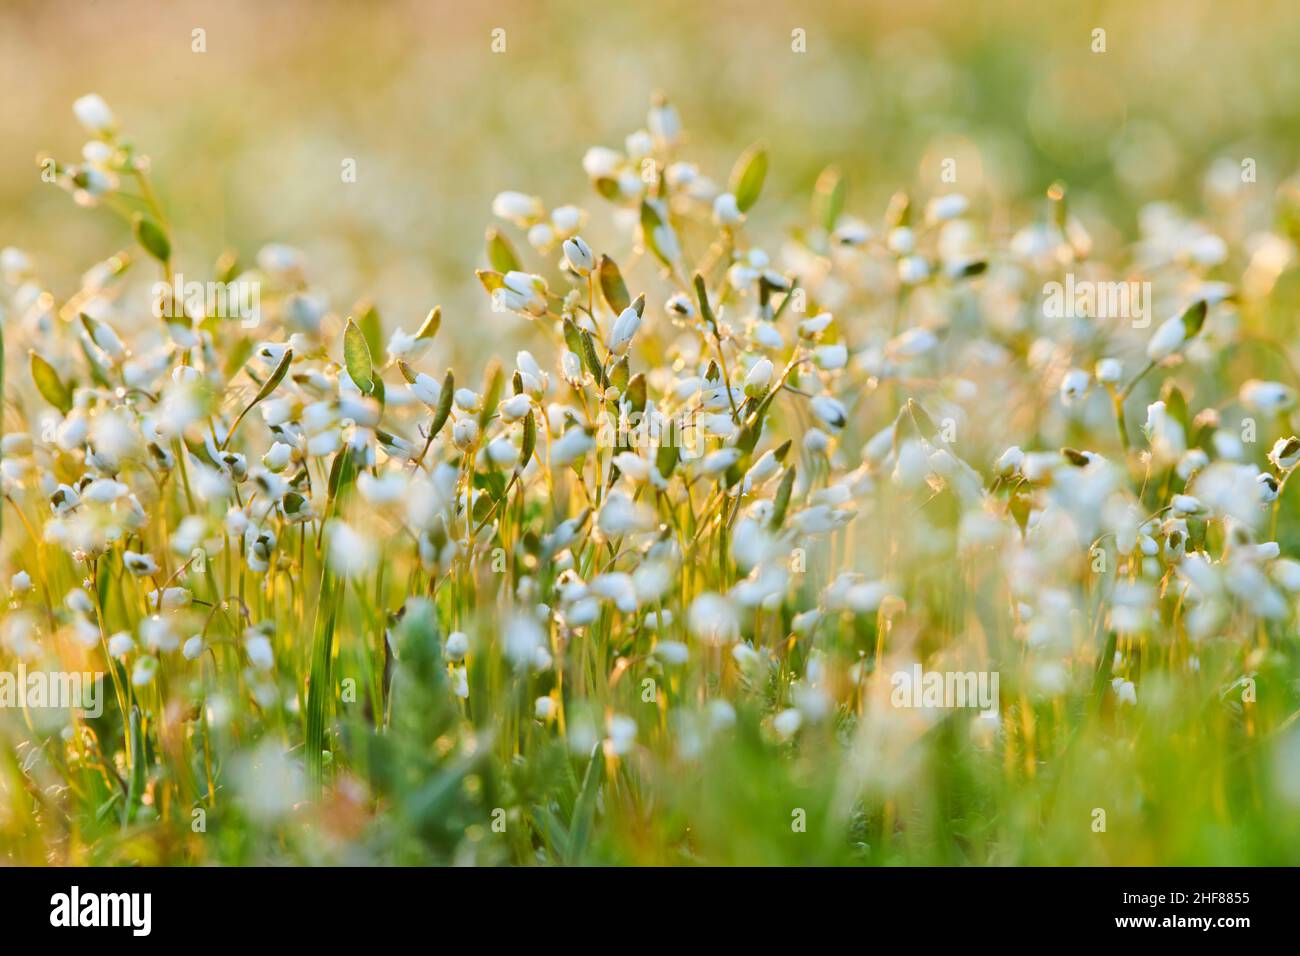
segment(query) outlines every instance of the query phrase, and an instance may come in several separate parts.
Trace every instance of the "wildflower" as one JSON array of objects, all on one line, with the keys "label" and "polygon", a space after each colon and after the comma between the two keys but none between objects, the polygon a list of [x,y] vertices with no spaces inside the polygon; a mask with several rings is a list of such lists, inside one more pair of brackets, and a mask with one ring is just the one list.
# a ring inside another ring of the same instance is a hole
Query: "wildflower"
[{"label": "wildflower", "polygon": [[131,682],[134,687],[144,687],[152,683],[156,676],[159,664],[157,658],[152,656],[142,656],[136,660],[131,677]]},{"label": "wildflower", "polygon": [[1279,438],[1274,444],[1268,454],[1268,460],[1274,464],[1280,471],[1290,471],[1300,460],[1300,439],[1294,436]]},{"label": "wildflower", "polygon": [[563,248],[565,259],[574,272],[581,276],[589,275],[595,264],[594,256],[590,248],[581,237],[575,236],[564,241]]},{"label": "wildflower", "polygon": [[1242,384],[1238,394],[1239,400],[1250,410],[1265,414],[1277,414],[1293,407],[1295,403],[1295,392],[1283,383],[1262,381],[1255,379],[1251,379]]},{"label": "wildflower", "polygon": [[1063,404],[1070,407],[1086,394],[1089,384],[1089,378],[1088,373],[1080,369],[1070,369],[1063,378],[1060,387],[1060,396]]},{"label": "wildflower", "polygon": [[610,350],[616,354],[622,354],[626,351],[641,324],[641,314],[635,306],[630,306],[622,311],[615,322],[611,336]]},{"label": "wildflower", "polygon": [[494,198],[492,206],[493,214],[524,228],[545,215],[545,209],[540,199],[515,191],[503,191]]},{"label": "wildflower", "polygon": [[109,655],[116,658],[124,657],[128,654],[135,648],[135,643],[131,635],[127,632],[123,631],[118,631],[109,638],[108,645]]},{"label": "wildflower", "polygon": [[113,114],[104,99],[97,94],[92,94],[83,95],[75,101],[73,107],[77,120],[89,131],[95,133],[103,133],[111,131],[116,124]]},{"label": "wildflower", "polygon": [[713,217],[716,224],[723,226],[733,226],[742,221],[743,215],[738,207],[736,197],[730,193],[723,193],[716,197],[713,207]]},{"label": "wildflower", "polygon": [[452,440],[456,448],[462,451],[466,451],[475,445],[478,439],[479,431],[478,423],[473,418],[461,418],[456,420],[453,426]]},{"label": "wildflower", "polygon": [[158,573],[158,565],[151,555],[129,551],[123,553],[123,562],[127,570],[138,577],[150,576]]},{"label": "wildflower", "polygon": [[842,403],[828,396],[818,396],[813,399],[811,404],[812,410],[818,419],[837,430],[843,428],[847,422],[847,412]]}]

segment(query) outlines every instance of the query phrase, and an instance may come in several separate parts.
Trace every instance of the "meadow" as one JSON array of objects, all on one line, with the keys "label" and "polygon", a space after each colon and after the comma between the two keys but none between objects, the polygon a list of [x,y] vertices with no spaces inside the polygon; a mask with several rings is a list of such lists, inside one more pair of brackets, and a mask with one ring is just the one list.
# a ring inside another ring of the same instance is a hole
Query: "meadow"
[{"label": "meadow", "polygon": [[[472,233],[448,227],[440,242],[470,251],[474,303],[345,295],[360,274],[318,266],[295,228],[269,242],[205,238],[129,113],[91,92],[71,104],[84,143],[75,154],[40,153],[30,174],[95,226],[47,257],[8,244],[0,253],[3,383],[0,672],[100,676],[100,701],[0,700],[0,863],[27,865],[1293,865],[1300,861],[1300,506],[1289,480],[1300,460],[1295,422],[1300,180],[1228,151],[1204,163],[1201,196],[1138,203],[1101,181],[967,192],[965,159],[937,156],[934,173],[882,186],[810,139],[793,148],[777,126],[718,160],[666,86],[630,128],[604,126],[598,143],[566,142],[564,175],[517,155]],[[224,248],[201,265],[185,244]]]}]

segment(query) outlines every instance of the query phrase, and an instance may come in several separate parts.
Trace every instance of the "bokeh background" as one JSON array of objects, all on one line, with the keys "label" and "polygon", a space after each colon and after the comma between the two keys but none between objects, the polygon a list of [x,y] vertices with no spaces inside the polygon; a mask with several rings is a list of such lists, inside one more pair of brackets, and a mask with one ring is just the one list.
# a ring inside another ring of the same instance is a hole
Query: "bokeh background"
[{"label": "bokeh background", "polygon": [[[691,137],[690,156],[721,179],[741,147],[761,137],[771,145],[772,171],[758,218],[777,228],[795,221],[819,169],[834,161],[851,177],[850,211],[874,221],[895,189],[936,192],[943,157],[958,159],[958,188],[1006,226],[1055,179],[1065,180],[1100,243],[1131,236],[1141,204],[1166,198],[1198,209],[1216,175],[1236,181],[1242,157],[1256,159],[1262,198],[1297,167],[1300,119],[1300,6],[1290,3],[1142,2],[1047,4],[1037,2],[611,3],[577,0],[541,3],[71,2],[4,2],[0,7],[0,241],[29,250],[58,295],[91,263],[130,243],[119,221],[103,209],[88,215],[38,177],[38,153],[75,160],[82,141],[69,104],[82,93],[98,91],[149,156],[178,234],[178,267],[198,279],[226,247],[249,259],[267,241],[281,241],[304,248],[314,263],[313,279],[340,312],[362,295],[375,299],[387,326],[413,328],[433,303],[443,303],[457,360],[483,360],[502,335],[521,335],[519,318],[494,314],[474,278],[493,195],[505,187],[540,193],[548,205],[599,206],[579,162],[590,144],[621,145],[622,134],[642,124],[651,93],[660,89],[677,105]],[[344,158],[356,159],[357,182],[340,181]],[[505,29],[506,52],[490,50],[494,28]],[[194,29],[205,30],[206,53],[192,51]],[[806,53],[792,52],[793,30],[804,30]],[[1106,30],[1106,52],[1092,52],[1096,28]]]}]

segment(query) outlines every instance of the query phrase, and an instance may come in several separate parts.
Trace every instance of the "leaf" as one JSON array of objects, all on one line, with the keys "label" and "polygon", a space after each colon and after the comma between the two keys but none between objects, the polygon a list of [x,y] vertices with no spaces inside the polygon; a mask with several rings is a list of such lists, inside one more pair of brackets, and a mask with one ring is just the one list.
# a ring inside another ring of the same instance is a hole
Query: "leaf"
[{"label": "leaf", "polygon": [[593,749],[574,808],[573,818],[570,827],[570,836],[567,855],[568,863],[575,863],[580,861],[587,847],[594,822],[597,797],[604,773],[604,759],[602,742],[598,742]]},{"label": "leaf", "polygon": [[771,520],[769,527],[773,531],[779,531],[783,523],[791,496],[796,475],[796,468],[792,465],[786,471],[779,486],[775,497]]},{"label": "leaf", "polygon": [[476,275],[487,292],[490,294],[504,286],[504,277],[502,273],[489,270],[476,270]]},{"label": "leaf", "polygon": [[520,457],[515,471],[521,472],[528,466],[536,446],[536,424],[533,411],[530,409],[523,419],[523,432]]},{"label": "leaf", "polygon": [[520,261],[511,243],[500,231],[494,228],[488,228],[486,235],[486,250],[488,262],[494,270],[504,274],[513,271],[521,271]]},{"label": "leaf", "polygon": [[281,361],[271,375],[262,386],[256,396],[248,405],[243,414],[245,414],[253,407],[270,396],[282,381],[287,373],[294,356],[293,349],[286,349]]},{"label": "leaf", "polygon": [[499,403],[504,389],[504,373],[501,363],[494,357],[485,373],[482,408],[479,414],[478,423],[480,430],[485,429],[492,418]]},{"label": "leaf", "polygon": [[361,316],[358,323],[364,335],[371,356],[383,355],[382,324],[380,316],[375,306],[367,300],[357,304],[356,310]]},{"label": "leaf", "polygon": [[602,254],[598,268],[599,284],[604,298],[611,310],[617,315],[624,311],[630,304],[631,300],[625,283],[618,266],[610,256]]},{"label": "leaf", "polygon": [[66,415],[72,407],[72,397],[70,392],[61,380],[52,365],[34,350],[29,351],[32,377],[39,392],[50,404]]},{"label": "leaf", "polygon": [[647,385],[644,373],[638,372],[628,383],[623,395],[629,403],[631,409],[635,412],[644,412],[647,402]]},{"label": "leaf", "polygon": [[716,327],[716,320],[709,301],[705,281],[701,273],[695,273],[694,278],[694,285],[702,318],[712,327]]},{"label": "leaf", "polygon": [[167,262],[171,255],[171,246],[166,234],[157,222],[141,213],[137,213],[134,218],[133,226],[136,239],[145,250],[154,258],[161,262]]},{"label": "leaf", "polygon": [[349,317],[344,335],[344,358],[348,373],[354,383],[366,394],[373,392],[373,363],[365,335],[353,319]]},{"label": "leaf", "polygon": [[428,438],[429,442],[437,435],[450,416],[455,387],[454,374],[449,368],[444,378],[439,396],[439,404],[430,428]]},{"label": "leaf", "polygon": [[735,196],[737,207],[741,212],[745,212],[753,206],[759,197],[767,172],[768,161],[765,143],[756,143],[743,153],[734,166],[729,181],[729,191]]},{"label": "leaf", "polygon": [[581,351],[580,355],[589,372],[603,390],[606,386],[606,380],[602,366],[595,350],[594,343],[590,333],[585,330],[580,330]]},{"label": "leaf", "polygon": [[435,306],[428,314],[416,335],[417,341],[420,341],[433,338],[439,330],[441,322],[441,310],[440,306]]},{"label": "leaf", "polygon": [[1207,302],[1202,299],[1191,304],[1184,312],[1181,317],[1187,340],[1195,337],[1200,331],[1203,326],[1207,312]]},{"label": "leaf", "polygon": [[[640,221],[644,243],[661,263],[671,268],[677,256],[675,233],[656,207],[649,202],[643,200],[641,206]],[[670,245],[669,249],[664,247]]]},{"label": "leaf", "polygon": [[846,191],[846,180],[836,166],[828,166],[822,172],[815,183],[813,195],[813,217],[827,232],[831,232],[843,211]]}]

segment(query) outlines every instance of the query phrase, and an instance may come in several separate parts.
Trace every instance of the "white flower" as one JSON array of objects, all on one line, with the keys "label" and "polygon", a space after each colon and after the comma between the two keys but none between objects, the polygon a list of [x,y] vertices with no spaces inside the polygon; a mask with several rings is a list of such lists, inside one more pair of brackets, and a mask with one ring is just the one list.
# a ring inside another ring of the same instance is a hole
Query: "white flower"
[{"label": "white flower", "polygon": [[1133,682],[1116,676],[1112,681],[1112,688],[1116,695],[1118,701],[1122,704],[1136,706],[1137,702],[1136,690]]},{"label": "white flower", "polygon": [[1186,337],[1186,329],[1181,316],[1174,316],[1161,324],[1148,342],[1146,354],[1151,361],[1159,361],[1177,352],[1184,344]]},{"label": "white flower", "polygon": [[274,667],[274,657],[272,645],[268,637],[258,631],[246,634],[244,642],[245,652],[251,664],[259,670],[268,671]]},{"label": "white flower", "polygon": [[927,207],[927,217],[930,222],[937,222],[951,220],[963,215],[969,207],[969,202],[964,195],[955,193],[933,198]]},{"label": "white flower", "polygon": [[847,411],[842,403],[832,397],[821,395],[813,398],[811,404],[812,411],[819,420],[837,430],[843,428],[847,422]]},{"label": "white flower", "polygon": [[373,569],[378,557],[378,550],[373,539],[356,531],[347,522],[336,519],[330,523],[329,534],[329,549],[330,561],[337,573],[350,577],[363,576]]},{"label": "white flower", "polygon": [[714,201],[713,210],[714,223],[723,226],[731,226],[737,224],[744,218],[738,207],[736,197],[730,193],[720,193]]},{"label": "white flower", "polygon": [[139,625],[141,638],[145,646],[151,650],[164,651],[173,651],[179,646],[179,639],[172,629],[168,620],[156,614],[142,620]]},{"label": "white flower", "polygon": [[1088,373],[1080,369],[1071,369],[1063,376],[1060,388],[1060,396],[1063,404],[1067,406],[1073,405],[1086,394],[1089,384],[1089,378]]},{"label": "white flower", "polygon": [[79,122],[89,131],[99,133],[111,130],[115,124],[114,115],[105,100],[97,94],[91,93],[78,98],[73,105],[74,114]]},{"label": "white flower", "polygon": [[498,411],[502,419],[507,422],[513,422],[520,421],[529,414],[532,408],[532,400],[528,394],[521,393],[501,402],[498,407]]},{"label": "white flower", "polygon": [[449,634],[446,640],[445,649],[446,655],[449,660],[458,663],[464,660],[469,648],[469,638],[464,632],[454,631]]},{"label": "white flower", "polygon": [[711,592],[705,592],[696,597],[689,610],[688,619],[689,629],[693,635],[709,644],[725,644],[736,640],[739,636],[739,621],[731,601],[721,595]]},{"label": "white flower", "polygon": [[132,685],[136,687],[144,687],[151,683],[156,676],[158,668],[158,659],[152,656],[143,656],[136,661],[133,669],[131,679]]},{"label": "white flower", "polygon": [[699,465],[702,475],[715,475],[725,472],[739,461],[742,455],[741,449],[733,448],[724,448],[706,455]]},{"label": "white flower", "polygon": [[493,214],[522,227],[526,226],[545,215],[545,208],[540,199],[517,191],[503,191],[494,198],[492,205]]},{"label": "white flower", "polygon": [[789,739],[799,730],[803,719],[802,714],[797,708],[788,708],[777,714],[773,719],[772,727],[782,739]]},{"label": "white flower", "polygon": [[994,467],[998,474],[1004,476],[1019,472],[1025,458],[1024,452],[1018,446],[1013,445],[1006,449],[999,457],[995,463]]},{"label": "white flower", "polygon": [[153,556],[126,550],[123,554],[123,563],[130,572],[138,577],[150,576],[158,573],[158,566]]},{"label": "white flower", "polygon": [[562,246],[565,258],[569,265],[577,275],[586,276],[591,272],[595,264],[594,256],[591,249],[581,237],[575,236],[565,240]]},{"label": "white flower", "polygon": [[537,720],[545,722],[551,718],[556,712],[556,707],[555,700],[549,696],[543,696],[536,699],[534,703],[534,716]]},{"label": "white flower", "polygon": [[476,443],[479,433],[477,421],[471,418],[459,418],[454,423],[452,433],[452,441],[456,448],[462,451],[466,451]]},{"label": "white flower", "polygon": [[622,354],[626,351],[641,324],[642,318],[635,306],[628,306],[618,317],[614,324],[611,335],[610,350],[616,354]]},{"label": "white flower", "polygon": [[109,639],[108,646],[110,656],[115,657],[122,657],[131,652],[135,648],[135,643],[131,635],[125,631],[114,633]]},{"label": "white flower", "polygon": [[31,590],[33,585],[30,575],[25,571],[18,571],[11,579],[11,589],[16,594],[23,594]]},{"label": "white flower", "polygon": [[817,339],[829,326],[833,320],[833,313],[823,312],[801,322],[799,326],[799,336],[806,339]]},{"label": "white flower", "polygon": [[590,179],[613,178],[625,161],[624,155],[614,150],[604,147],[590,147],[584,155],[582,162],[584,170]]},{"label": "white flower", "polygon": [[633,533],[639,533],[653,530],[658,525],[654,511],[645,504],[637,502],[620,492],[616,491],[610,494],[601,508],[597,520],[598,526],[605,535],[611,538]]},{"label": "white flower", "polygon": [[745,395],[754,398],[761,396],[767,389],[771,381],[774,370],[773,364],[770,359],[764,357],[755,362],[746,376],[743,388]]},{"label": "white flower", "polygon": [[550,460],[553,465],[562,466],[574,463],[588,454],[595,446],[595,439],[583,427],[572,427],[551,445],[550,454]]},{"label": "white flower", "polygon": [[1268,458],[1280,471],[1288,471],[1296,466],[1297,462],[1300,462],[1300,439],[1294,436],[1280,438],[1275,442],[1268,454]]},{"label": "white flower", "polygon": [[848,357],[847,347],[842,343],[831,344],[818,346],[814,351],[814,362],[819,368],[829,371],[839,370],[846,366]]},{"label": "white flower", "polygon": [[638,728],[635,720],[625,715],[613,714],[608,718],[607,725],[609,748],[614,754],[621,755],[631,750],[635,743]]},{"label": "white flower", "polygon": [[1253,411],[1273,415],[1289,409],[1295,404],[1295,392],[1283,383],[1251,379],[1242,384],[1238,394],[1240,402]]},{"label": "white flower", "polygon": [[417,399],[432,409],[436,409],[440,402],[441,388],[438,382],[426,373],[418,373],[415,382],[410,385],[411,392]]}]

